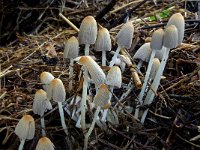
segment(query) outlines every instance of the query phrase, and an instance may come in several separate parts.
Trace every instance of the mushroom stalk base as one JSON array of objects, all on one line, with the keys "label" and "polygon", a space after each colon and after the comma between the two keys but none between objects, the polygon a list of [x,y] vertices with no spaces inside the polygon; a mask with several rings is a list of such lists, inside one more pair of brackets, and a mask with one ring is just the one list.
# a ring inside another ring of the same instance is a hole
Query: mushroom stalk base
[{"label": "mushroom stalk base", "polygon": [[18,150],[23,150],[24,145],[25,141],[25,139],[21,139],[20,144]]},{"label": "mushroom stalk base", "polygon": [[42,135],[43,137],[46,136],[45,127],[44,115],[43,117],[42,115],[40,120],[41,120]]}]

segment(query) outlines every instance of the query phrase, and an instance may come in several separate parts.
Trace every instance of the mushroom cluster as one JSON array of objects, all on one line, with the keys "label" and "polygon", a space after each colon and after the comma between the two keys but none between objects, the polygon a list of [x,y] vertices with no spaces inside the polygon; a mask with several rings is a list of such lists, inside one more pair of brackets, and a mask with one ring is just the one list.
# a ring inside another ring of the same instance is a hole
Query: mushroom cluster
[{"label": "mushroom cluster", "polygon": [[[165,29],[158,29],[153,32],[151,43],[144,43],[138,50],[132,58],[124,52],[128,49],[130,49],[132,44],[134,32],[133,23],[129,21],[122,26],[115,39],[118,47],[114,53],[109,51],[113,50],[109,31],[105,28],[99,25],[99,30],[96,21],[91,15],[84,18],[80,26],[78,37],[73,36],[66,40],[64,44],[64,55],[63,55],[65,67],[69,68],[68,77],[69,84],[63,83],[60,77],[55,78],[51,73],[45,71],[40,74],[40,80],[43,88],[36,91],[33,103],[33,113],[39,115],[41,120],[41,126],[42,136],[39,140],[35,150],[47,149],[52,150],[54,149],[54,145],[47,136],[45,128],[45,112],[52,109],[51,100],[57,103],[62,127],[66,135],[66,138],[69,149],[72,149],[69,131],[67,127],[63,109],[67,112],[68,116],[75,121],[76,127],[81,128],[84,135],[84,150],[88,149],[88,144],[89,138],[96,124],[102,129],[106,131],[108,122],[115,125],[119,125],[118,113],[122,112],[135,113],[135,118],[144,123],[148,110],[140,110],[140,106],[152,104],[155,94],[160,84],[161,77],[165,68],[170,50],[176,47],[182,42],[184,35],[184,17],[179,13],[175,13],[169,20]],[[35,123],[33,118],[29,115],[24,115],[17,125],[14,132],[19,136],[21,143],[18,149],[22,150],[26,139],[33,139],[35,132]],[[147,67],[143,81],[141,89],[132,81],[124,81],[122,77],[127,68],[133,71],[134,76],[138,76],[137,71],[140,73],[141,68],[146,65]],[[122,106],[121,101],[127,97],[133,88],[138,88],[139,92],[138,97],[135,101],[136,105],[132,106],[126,104]],[[96,61],[95,57],[93,55],[92,57],[93,47],[95,51],[102,51],[102,57],[101,62]],[[80,65],[80,69],[78,73],[78,81],[75,80],[74,75],[74,62]],[[66,101],[66,89],[73,94],[74,90],[76,94],[72,95],[71,101]],[[79,45],[84,45],[84,55],[80,56],[79,53]],[[74,81],[80,83],[80,88],[76,90]],[[114,54],[109,63],[107,53]],[[85,120],[89,117],[93,116],[91,122]],[[136,67],[134,60],[139,60]],[[67,62],[68,58],[70,62],[68,66]],[[121,94],[120,99],[116,96]]]}]

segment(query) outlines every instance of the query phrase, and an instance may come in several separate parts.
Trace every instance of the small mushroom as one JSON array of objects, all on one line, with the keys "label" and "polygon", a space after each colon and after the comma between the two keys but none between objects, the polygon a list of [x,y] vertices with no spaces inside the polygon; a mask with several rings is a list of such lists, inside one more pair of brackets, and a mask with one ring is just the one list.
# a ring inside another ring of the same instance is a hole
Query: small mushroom
[{"label": "small mushroom", "polygon": [[35,123],[33,117],[29,115],[24,115],[20,120],[17,125],[14,132],[15,132],[15,133],[20,139],[21,140],[18,150],[22,150],[26,139],[33,139],[33,138],[35,134]]},{"label": "small mushroom", "polygon": [[134,29],[132,22],[128,22],[124,24],[121,29],[118,33],[116,37],[116,41],[118,45],[117,49],[110,63],[109,67],[112,67],[114,64],[117,57],[119,53],[121,48],[125,48],[129,49],[131,46],[133,37]]},{"label": "small mushroom", "polygon": [[41,138],[40,138],[38,142],[35,150],[54,150],[54,145],[48,137],[43,137]]},{"label": "small mushroom", "polygon": [[68,59],[70,59],[69,74],[69,80],[70,78],[69,87],[70,92],[72,89],[72,85],[73,79],[72,81],[73,73],[73,68],[74,62],[74,58],[78,57],[79,51],[79,45],[78,41],[76,37],[73,36],[67,40],[65,44],[64,53],[64,59],[70,58]]},{"label": "small mushroom", "polygon": [[33,110],[34,114],[36,114],[40,115],[41,122],[42,134],[44,136],[46,136],[45,129],[44,115],[44,112],[48,111],[46,110],[51,110],[52,108],[52,106],[50,102],[47,98],[47,93],[43,90],[42,89],[38,90],[35,94],[35,95],[33,103]]},{"label": "small mushroom", "polygon": [[106,51],[110,51],[111,49],[111,41],[109,31],[107,29],[100,26],[100,28],[97,35],[97,39],[95,43],[95,50],[98,51],[102,51],[102,66],[106,66]]},{"label": "small mushroom", "polygon": [[51,73],[47,72],[46,73],[45,71],[41,73],[40,76],[40,80],[43,85],[42,85],[44,90],[47,92],[48,87],[51,81],[55,78]]}]

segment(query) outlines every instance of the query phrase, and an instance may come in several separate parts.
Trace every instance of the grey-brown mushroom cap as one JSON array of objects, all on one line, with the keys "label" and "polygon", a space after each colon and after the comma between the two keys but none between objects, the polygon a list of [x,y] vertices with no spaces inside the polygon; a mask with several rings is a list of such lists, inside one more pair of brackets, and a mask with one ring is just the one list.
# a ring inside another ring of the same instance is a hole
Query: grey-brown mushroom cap
[{"label": "grey-brown mushroom cap", "polygon": [[76,37],[73,36],[67,40],[65,44],[64,53],[64,58],[69,58],[73,59],[77,57],[78,57],[79,53],[79,43]]},{"label": "grey-brown mushroom cap", "polygon": [[66,98],[66,93],[65,88],[62,81],[60,79],[56,78],[52,80],[49,87],[47,94],[48,99],[50,99],[52,97],[55,102],[64,102]]},{"label": "grey-brown mushroom cap", "polygon": [[97,36],[97,25],[96,21],[93,16],[88,16],[84,18],[81,24],[80,29],[78,36],[79,44],[88,44],[90,45],[95,43]]},{"label": "grey-brown mushroom cap", "polygon": [[33,139],[33,138],[35,134],[35,122],[32,116],[28,115],[26,115],[22,117],[19,121],[15,129],[15,134],[21,139]]},{"label": "grey-brown mushroom cap", "polygon": [[111,49],[111,40],[109,32],[106,28],[101,27],[98,32],[97,39],[95,43],[95,50],[98,51],[110,51]]},{"label": "grey-brown mushroom cap", "polygon": [[50,140],[50,139],[46,137],[44,137],[40,138],[40,140],[38,142],[37,147],[36,145],[36,150],[54,150],[54,145]]},{"label": "grey-brown mushroom cap", "polygon": [[178,44],[181,44],[183,40],[184,36],[185,26],[185,21],[183,16],[179,13],[176,13],[172,15],[169,20],[167,24],[167,26],[174,25],[175,25],[178,31]]},{"label": "grey-brown mushroom cap", "polygon": [[47,92],[48,87],[51,81],[55,78],[51,73],[45,71],[41,73],[40,76],[40,80],[43,85],[43,89]]},{"label": "grey-brown mushroom cap", "polygon": [[38,90],[35,94],[35,95],[33,103],[33,111],[34,113],[39,115],[42,116],[44,115],[44,112],[48,111],[46,110],[51,110],[52,108],[52,106],[50,102],[47,98],[47,93],[43,90],[42,89]]},{"label": "grey-brown mushroom cap", "polygon": [[171,49],[177,47],[178,43],[178,31],[176,27],[177,26],[171,25],[169,27],[168,25],[166,29],[165,30],[163,43],[163,47],[164,46],[167,48]]},{"label": "grey-brown mushroom cap", "polygon": [[133,59],[138,59],[146,62],[150,62],[149,61],[151,55],[152,49],[150,47],[150,43],[148,42],[149,43],[144,43],[136,52],[133,57]]},{"label": "grey-brown mushroom cap", "polygon": [[150,48],[154,50],[161,50],[163,45],[163,39],[164,33],[163,29],[159,29],[157,30],[153,33],[151,42],[150,43]]},{"label": "grey-brown mushroom cap", "polygon": [[119,47],[120,45],[120,47],[129,49],[131,46],[134,32],[134,28],[132,23],[130,22],[128,22],[124,24],[121,29],[118,33],[116,37],[116,40]]},{"label": "grey-brown mushroom cap", "polygon": [[120,68],[118,66],[115,66],[111,67],[111,68],[108,72],[106,80],[106,84],[114,87],[120,88],[122,83],[122,77]]}]

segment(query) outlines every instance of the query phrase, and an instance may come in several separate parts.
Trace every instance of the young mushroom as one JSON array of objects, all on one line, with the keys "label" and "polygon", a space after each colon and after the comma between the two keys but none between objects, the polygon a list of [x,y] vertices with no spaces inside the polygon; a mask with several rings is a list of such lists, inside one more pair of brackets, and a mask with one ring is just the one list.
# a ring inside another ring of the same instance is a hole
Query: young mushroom
[{"label": "young mushroom", "polygon": [[157,72],[160,66],[160,62],[158,58],[154,58],[153,61],[153,62],[150,73],[149,77],[149,81],[151,84],[151,80],[152,82],[155,78]]},{"label": "young mushroom", "polygon": [[108,109],[110,107],[111,103],[109,102],[110,96],[110,91],[109,91],[107,86],[106,84],[102,84],[99,88],[99,89],[94,98],[94,103],[96,107],[96,109],[92,123],[88,131],[85,136],[84,143],[84,150],[87,150],[88,140],[89,137],[92,132],[93,128],[94,130],[95,123],[98,117],[98,115],[100,111],[101,108],[106,109]]},{"label": "young mushroom", "polygon": [[84,18],[80,26],[80,30],[78,36],[79,44],[84,44],[85,46],[85,54],[86,56],[89,55],[89,47],[91,44],[95,44],[95,43],[97,36],[97,25],[96,21],[93,16],[88,16]]},{"label": "young mushroom", "polygon": [[76,37],[73,36],[67,40],[65,44],[64,53],[64,59],[68,59],[66,58],[70,59],[69,74],[69,81],[70,79],[69,85],[69,89],[71,92],[72,88],[72,82],[73,72],[74,58],[78,57],[79,51],[79,43]]},{"label": "young mushroom", "polygon": [[129,49],[131,47],[132,41],[134,30],[134,28],[132,22],[128,22],[124,24],[121,29],[118,33],[116,37],[116,41],[118,45],[117,49],[110,63],[109,67],[112,67],[114,64],[117,57],[119,53],[121,48],[125,48]]},{"label": "young mushroom", "polygon": [[149,62],[149,61],[151,54],[152,51],[150,47],[150,43],[144,43],[136,52],[133,57],[134,61],[136,59],[140,60],[139,61],[137,65],[137,68],[140,69],[144,61],[145,62]]},{"label": "young mushroom", "polygon": [[[160,83],[160,80],[166,64],[170,50],[170,49],[175,48],[178,44],[178,31],[176,27],[177,26],[171,25],[165,29],[163,44],[163,46],[167,49],[165,49],[161,63],[159,68],[157,72],[154,80],[151,86],[151,88],[148,92],[144,102],[144,104],[151,104],[154,98],[155,94],[154,92],[156,92]],[[148,109],[146,109],[143,114],[141,119],[141,123],[144,123],[146,116],[148,112]]]},{"label": "young mushroom", "polygon": [[33,110],[34,114],[36,114],[40,115],[42,132],[42,136],[46,136],[45,129],[44,114],[44,112],[48,111],[46,110],[51,110],[52,108],[52,106],[50,102],[47,98],[47,94],[44,90],[40,89],[41,90],[38,90],[35,94],[33,105]]},{"label": "young mushroom", "polygon": [[46,73],[45,71],[41,73],[40,76],[40,80],[43,85],[42,85],[44,90],[47,92],[48,87],[51,81],[55,78],[51,73],[47,72]]},{"label": "young mushroom", "polygon": [[111,49],[111,41],[109,32],[105,27],[104,29],[101,25],[97,35],[97,39],[95,43],[95,50],[98,51],[102,51],[102,66],[106,66],[106,51],[110,51]]},{"label": "young mushroom", "polygon": [[33,117],[29,115],[24,115],[20,120],[17,125],[14,132],[15,132],[15,133],[20,139],[21,140],[18,150],[22,150],[26,139],[33,139],[33,138],[35,134],[35,123]]},{"label": "young mushroom", "polygon": [[86,129],[85,122],[85,118],[86,102],[87,95],[88,79],[88,73],[90,74],[91,78],[95,84],[96,88],[97,88],[106,81],[106,77],[103,71],[97,63],[89,56],[82,56],[76,59],[80,65],[82,65],[84,69],[84,73],[85,71],[86,73],[84,77],[83,88],[82,94],[81,109],[81,127],[84,131]]},{"label": "young mushroom", "polygon": [[[108,72],[106,80],[106,84],[110,87],[110,92],[111,92],[109,101],[109,103],[112,97],[113,90],[115,87],[120,88],[122,83],[122,77],[120,68],[117,66],[113,66],[113,68],[112,66]],[[103,113],[102,119],[101,120],[105,122],[106,121],[106,117],[107,115],[108,109],[105,109]]]},{"label": "young mushroom", "polygon": [[54,148],[55,150],[54,145],[49,138],[45,137],[41,137],[43,138],[40,138],[38,142],[35,150],[54,150]]},{"label": "young mushroom", "polygon": [[[152,50],[149,61],[147,69],[144,80],[141,91],[140,92],[138,96],[139,103],[141,104],[143,103],[142,99],[143,99],[145,93],[145,89],[146,89],[149,77],[151,68],[153,63],[154,55],[155,57],[156,51],[157,51],[161,50],[163,45],[163,39],[164,33],[163,29],[159,29],[155,31],[152,36],[152,41],[150,43],[150,47]],[[135,115],[136,118],[138,118],[139,108],[136,108]]]}]

